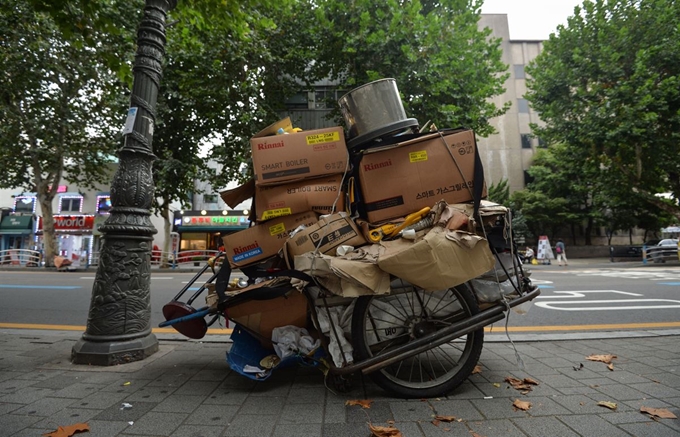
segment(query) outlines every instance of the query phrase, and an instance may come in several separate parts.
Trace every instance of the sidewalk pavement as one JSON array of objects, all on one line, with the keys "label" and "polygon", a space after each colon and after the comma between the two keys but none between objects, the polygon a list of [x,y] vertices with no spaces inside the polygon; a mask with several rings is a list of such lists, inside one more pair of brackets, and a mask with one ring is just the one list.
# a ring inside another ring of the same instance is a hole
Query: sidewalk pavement
[{"label": "sidewalk pavement", "polygon": [[[666,409],[680,418],[680,330],[636,333],[584,340],[574,334],[565,341],[553,337],[534,342],[514,335],[514,344],[526,370],[519,371],[512,343],[489,335],[480,360],[481,370],[447,397],[416,400],[393,399],[365,377],[355,376],[353,389],[343,395],[325,387],[323,375],[316,369],[301,367],[277,371],[265,382],[256,382],[230,371],[224,357],[230,343],[211,341],[177,341],[161,337],[159,351],[146,360],[112,367],[98,367],[69,364],[71,349],[81,332],[3,330],[0,340],[0,436],[39,436],[65,426],[86,422],[91,430],[83,436],[262,437],[370,437],[369,423],[381,426],[394,425],[406,437],[463,436],[503,437],[630,436],[680,436],[680,419],[655,419],[640,411],[641,406]],[[526,393],[513,389],[505,377],[532,378],[539,383]],[[611,371],[605,363],[586,360],[590,354],[616,354]],[[347,400],[372,399],[369,409],[344,404]],[[532,403],[528,411],[515,410],[512,405],[516,399]],[[601,400],[616,403],[616,410],[597,405]],[[434,419],[436,415],[456,417],[452,423]]]}]

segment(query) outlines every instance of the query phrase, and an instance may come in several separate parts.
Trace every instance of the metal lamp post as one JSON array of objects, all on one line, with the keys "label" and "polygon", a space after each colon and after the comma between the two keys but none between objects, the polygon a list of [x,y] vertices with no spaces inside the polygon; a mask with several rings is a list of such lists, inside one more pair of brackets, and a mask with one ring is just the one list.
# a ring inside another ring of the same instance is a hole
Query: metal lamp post
[{"label": "metal lamp post", "polygon": [[72,348],[72,362],[77,364],[112,365],[141,360],[158,351],[158,341],[151,331],[150,320],[150,266],[153,235],[157,232],[150,220],[154,188],[151,163],[156,159],[152,147],[156,103],[162,74],[162,58],[165,52],[165,24],[167,12],[176,6],[178,0],[146,0],[143,19],[138,30],[138,47],[133,69],[134,77],[130,108],[124,131],[126,144],[119,150],[119,165],[111,184],[112,207],[109,217],[100,229],[103,236],[100,259],[93,288],[86,330],[82,337]]}]

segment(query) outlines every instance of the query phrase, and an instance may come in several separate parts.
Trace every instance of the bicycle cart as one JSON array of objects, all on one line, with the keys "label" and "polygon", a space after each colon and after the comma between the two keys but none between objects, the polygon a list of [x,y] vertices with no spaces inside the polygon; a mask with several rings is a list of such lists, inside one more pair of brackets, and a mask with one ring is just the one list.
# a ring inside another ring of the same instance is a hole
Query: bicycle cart
[{"label": "bicycle cart", "polygon": [[[392,275],[389,294],[344,298],[327,289],[316,278],[301,271],[272,267],[266,264],[243,268],[240,273],[232,271],[228,263],[219,264],[225,254],[220,253],[209,261],[163,310],[166,320],[161,326],[170,326],[190,338],[202,338],[210,326],[221,318],[230,319],[231,310],[246,302],[269,301],[301,293],[306,300],[311,329],[320,340],[322,349],[330,356],[329,345],[332,341],[340,349],[341,363],[327,358],[319,362],[336,385],[343,383],[349,375],[361,372],[368,375],[382,388],[398,397],[419,398],[442,396],[459,386],[472,372],[482,352],[485,327],[503,319],[511,308],[534,299],[540,292],[534,287],[516,255],[506,253],[505,263],[497,263],[495,275],[502,274],[506,284],[510,282],[514,288],[495,303],[481,305],[474,280],[444,290],[426,291]],[[332,324],[326,334],[322,334],[320,316],[333,321],[331,312],[338,307],[351,312],[351,330],[347,336],[339,326]],[[210,268],[213,274],[185,303],[178,301]],[[353,363],[345,359],[342,336],[348,337],[354,350]],[[206,292],[213,297],[210,305],[195,309],[192,305],[200,295]],[[237,330],[243,330],[264,341],[270,340],[244,326],[237,325]],[[269,278],[268,286],[250,286],[263,278]],[[297,288],[291,285],[291,281],[297,283]]]}]

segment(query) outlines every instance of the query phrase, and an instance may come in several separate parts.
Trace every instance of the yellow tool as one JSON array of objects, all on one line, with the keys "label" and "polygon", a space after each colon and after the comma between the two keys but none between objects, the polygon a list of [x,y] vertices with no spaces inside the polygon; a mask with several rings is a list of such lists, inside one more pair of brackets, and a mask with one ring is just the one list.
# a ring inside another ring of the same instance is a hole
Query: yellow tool
[{"label": "yellow tool", "polygon": [[391,237],[396,235],[406,227],[417,222],[430,212],[430,207],[426,207],[417,212],[409,215],[408,215],[402,223],[397,225],[393,224],[386,224],[374,229],[370,231],[369,238],[372,243],[376,243],[387,237]]}]

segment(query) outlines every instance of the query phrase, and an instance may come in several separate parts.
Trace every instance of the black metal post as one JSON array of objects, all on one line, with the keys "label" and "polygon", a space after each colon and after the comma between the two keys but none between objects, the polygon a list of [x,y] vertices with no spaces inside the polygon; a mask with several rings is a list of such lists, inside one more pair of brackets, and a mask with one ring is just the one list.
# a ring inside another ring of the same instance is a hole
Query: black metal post
[{"label": "black metal post", "polygon": [[165,52],[165,24],[167,12],[176,6],[178,0],[146,0],[144,15],[138,31],[138,47],[133,68],[134,78],[130,107],[135,116],[129,114],[124,146],[119,150],[119,165],[111,184],[112,209],[109,217],[100,229],[103,238],[85,333],[72,349],[72,362],[78,364],[115,365],[144,359],[158,350],[158,342],[150,327],[150,270],[153,235],[157,232],[150,220],[154,188],[151,163],[156,159],[152,147],[153,132],[155,124],[155,110],[162,72],[162,58]]}]

